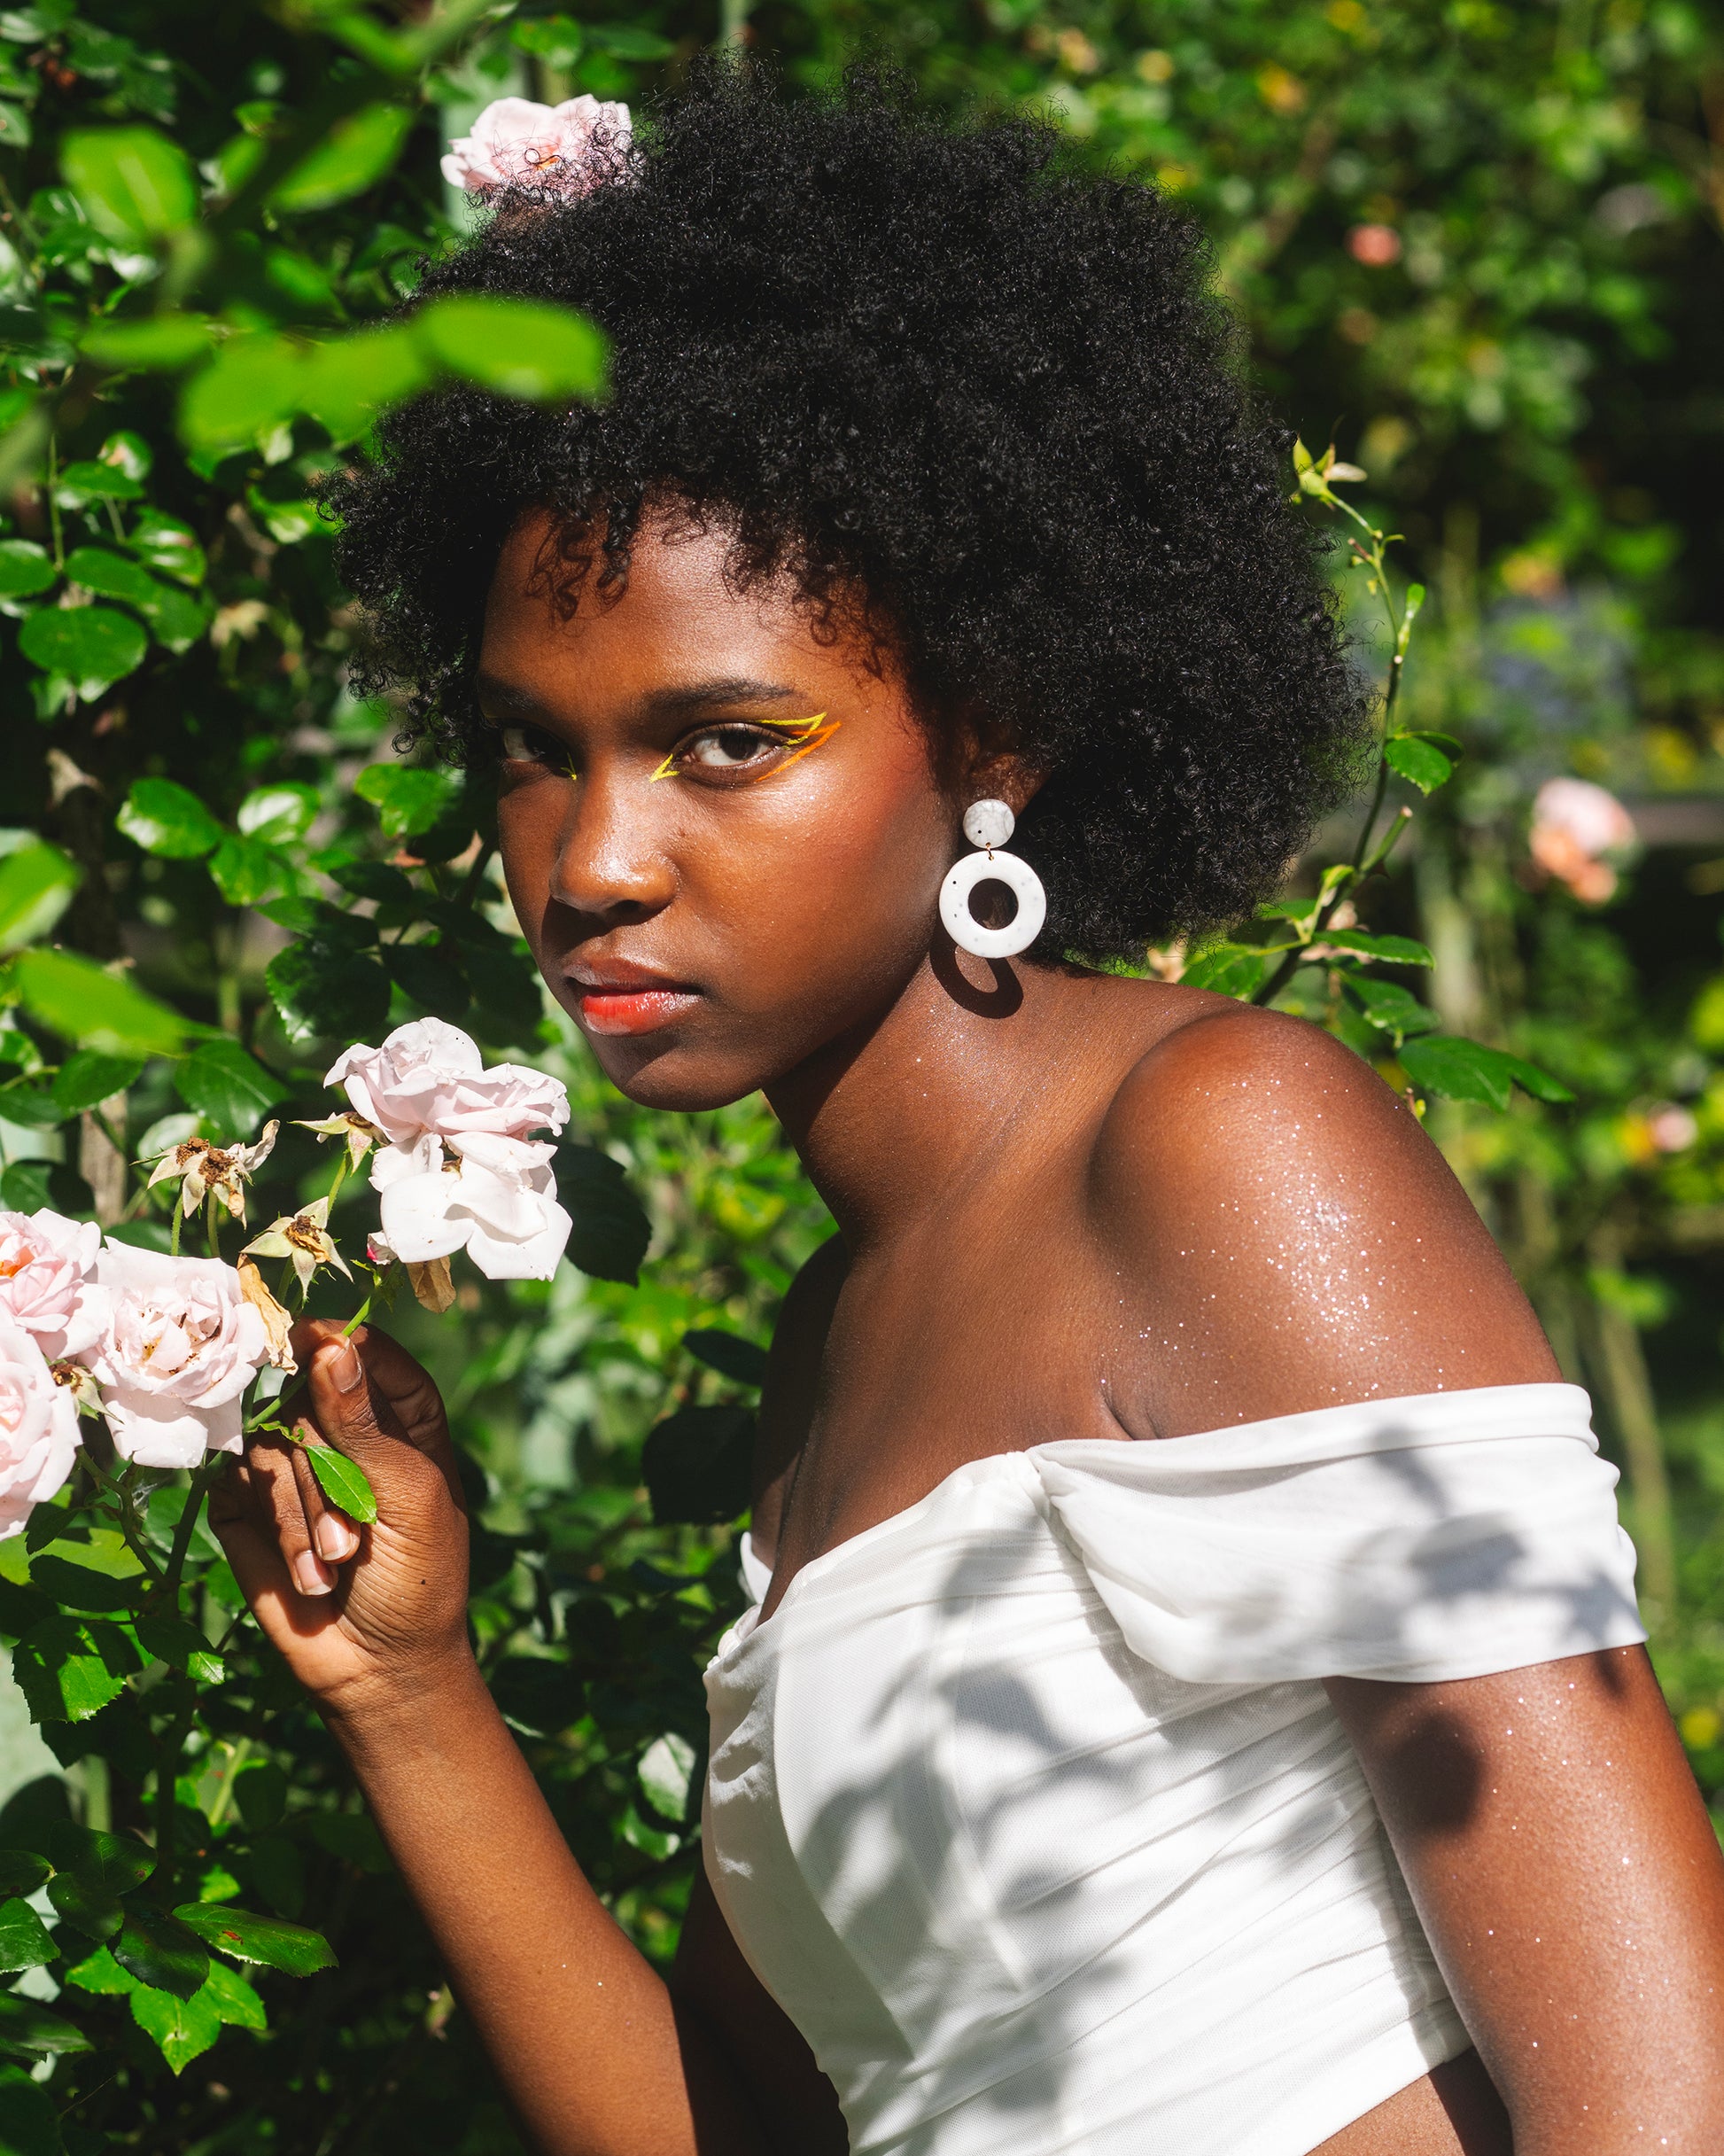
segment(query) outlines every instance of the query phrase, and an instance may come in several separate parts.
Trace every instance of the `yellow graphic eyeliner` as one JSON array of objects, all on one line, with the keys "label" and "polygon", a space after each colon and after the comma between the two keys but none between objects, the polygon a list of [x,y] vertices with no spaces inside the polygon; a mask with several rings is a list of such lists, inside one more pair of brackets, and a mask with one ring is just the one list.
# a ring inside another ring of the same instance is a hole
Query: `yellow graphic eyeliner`
[{"label": "yellow graphic eyeliner", "polygon": [[[777,776],[836,733],[843,721],[827,721],[825,711],[807,718],[795,720],[773,719],[751,720],[746,722],[749,726],[780,732],[794,747],[794,752],[781,764],[748,782],[753,783]],[[676,774],[675,751],[670,752],[651,775],[649,783]]]}]

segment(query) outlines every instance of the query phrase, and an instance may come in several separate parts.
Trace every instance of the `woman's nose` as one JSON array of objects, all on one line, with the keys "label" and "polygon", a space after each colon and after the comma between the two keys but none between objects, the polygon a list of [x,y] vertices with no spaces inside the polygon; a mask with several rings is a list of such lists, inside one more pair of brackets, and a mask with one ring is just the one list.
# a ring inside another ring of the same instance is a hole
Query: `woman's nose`
[{"label": "woman's nose", "polygon": [[588,772],[579,783],[560,837],[551,883],[554,901],[590,918],[613,922],[646,919],[667,905],[677,889],[674,868],[657,841],[644,797],[646,787],[637,776],[614,777]]}]

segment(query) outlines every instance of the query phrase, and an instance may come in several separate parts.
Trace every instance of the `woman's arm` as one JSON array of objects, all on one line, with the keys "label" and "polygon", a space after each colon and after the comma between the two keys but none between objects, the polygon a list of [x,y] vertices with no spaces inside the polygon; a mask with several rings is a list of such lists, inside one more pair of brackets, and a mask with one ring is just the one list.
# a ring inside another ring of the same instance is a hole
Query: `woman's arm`
[{"label": "woman's arm", "polygon": [[[1513,2120],[1515,2156],[1718,2156],[1724,2149],[1724,1863],[1643,1650],[1619,1649],[1448,1684],[1332,1680],[1330,1693],[1358,1749],[1448,1984]],[[1131,1075],[1099,1139],[1093,1180],[1096,1221],[1133,1296],[1138,1359],[1122,1365],[1111,1394],[1138,1434],[1171,1436],[1347,1402],[1552,1380],[1560,1374],[1523,1295],[1460,1187],[1408,1109],[1359,1059],[1309,1024],[1236,1008],[1170,1035]]]},{"label": "woman's arm", "polygon": [[377,1523],[358,1530],[325,1508],[302,1457],[291,1448],[253,1443],[212,1519],[263,1630],[307,1689],[353,1763],[371,1810],[530,2138],[547,2156],[761,2156],[772,2147],[721,2045],[692,2005],[680,2003],[612,1920],[581,1873],[484,1685],[466,1642],[467,1529],[441,1403],[426,1373],[392,1341],[368,1328],[344,1344],[331,1327],[310,1325],[295,1335],[310,1375],[299,1413],[361,1464],[379,1498]]},{"label": "woman's arm", "polygon": [[1627,2152],[1712,2156],[1724,2148],[1724,1863],[1643,1649],[1635,1646],[1573,1657],[1503,1674],[1438,1685],[1332,1679],[1328,1691],[1357,1748],[1446,1982],[1513,2120],[1515,2156],[1627,2156]]}]

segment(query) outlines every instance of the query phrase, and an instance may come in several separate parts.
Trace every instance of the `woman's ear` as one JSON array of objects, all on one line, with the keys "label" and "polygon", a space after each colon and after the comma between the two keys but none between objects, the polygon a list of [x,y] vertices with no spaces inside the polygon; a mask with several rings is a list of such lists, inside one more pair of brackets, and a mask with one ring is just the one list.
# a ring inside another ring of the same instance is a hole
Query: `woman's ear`
[{"label": "woman's ear", "polygon": [[1045,782],[1048,773],[1016,753],[1005,752],[979,758],[967,767],[966,802],[992,798],[1006,802],[1018,819]]}]

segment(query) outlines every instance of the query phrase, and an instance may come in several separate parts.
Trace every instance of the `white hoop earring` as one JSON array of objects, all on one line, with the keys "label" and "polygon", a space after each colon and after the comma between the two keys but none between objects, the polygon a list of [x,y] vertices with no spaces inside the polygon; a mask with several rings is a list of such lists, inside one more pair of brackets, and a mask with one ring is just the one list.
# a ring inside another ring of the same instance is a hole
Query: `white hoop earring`
[{"label": "white hoop earring", "polygon": [[[1021,859],[1002,850],[1014,829],[1014,817],[1007,803],[991,798],[973,803],[962,820],[965,834],[979,850],[958,861],[942,884],[939,901],[941,919],[957,946],[983,958],[1011,957],[1026,950],[1040,933],[1045,921],[1046,901],[1044,888],[1033,869]],[[976,884],[988,881],[1002,882],[1013,891],[1018,904],[1013,920],[1002,928],[987,928],[976,921],[970,908],[970,896]]]}]

